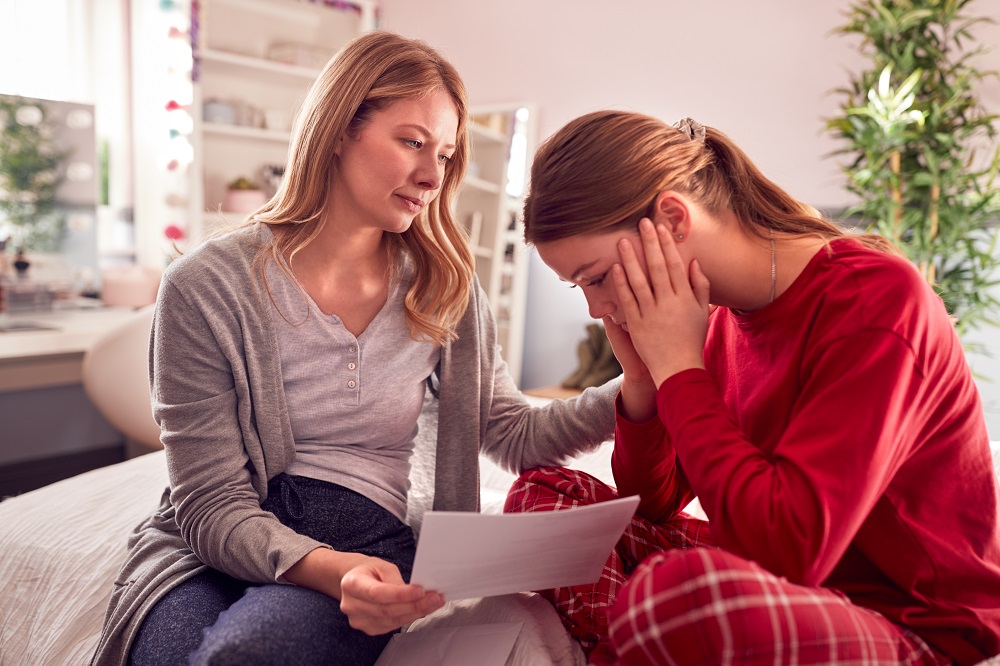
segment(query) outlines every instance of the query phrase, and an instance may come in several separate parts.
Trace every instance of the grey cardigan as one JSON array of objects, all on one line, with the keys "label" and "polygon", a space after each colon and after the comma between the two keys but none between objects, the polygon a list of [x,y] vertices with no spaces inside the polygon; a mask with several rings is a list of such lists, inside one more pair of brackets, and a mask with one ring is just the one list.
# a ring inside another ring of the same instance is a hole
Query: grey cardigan
[{"label": "grey cardigan", "polygon": [[[170,482],[157,511],[135,529],[128,541],[128,553],[115,582],[102,633],[92,664],[125,664],[131,643],[146,614],[169,590],[210,566],[237,578],[257,583],[283,583],[283,572],[320,544],[287,528],[259,505],[266,498],[268,480],[285,470],[294,457],[294,445],[282,384],[276,336],[271,323],[269,297],[262,287],[254,258],[262,243],[260,230],[250,227],[209,242],[172,263],[162,279],[151,331],[150,370],[153,413],[161,428]],[[425,509],[478,511],[480,451],[512,472],[565,461],[568,456],[592,449],[613,435],[618,380],[585,392],[578,398],[532,409],[514,384],[497,349],[495,323],[484,293],[476,280],[455,341],[443,347],[420,422],[412,468],[407,521],[417,529]]]}]

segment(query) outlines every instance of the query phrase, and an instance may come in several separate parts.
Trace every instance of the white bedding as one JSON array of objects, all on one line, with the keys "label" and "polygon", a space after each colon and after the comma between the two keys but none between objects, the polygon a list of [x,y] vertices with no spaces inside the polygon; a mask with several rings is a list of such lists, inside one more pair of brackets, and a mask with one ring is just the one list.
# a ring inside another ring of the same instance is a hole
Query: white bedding
[{"label": "white bedding", "polygon": [[[156,507],[167,481],[163,451],[89,472],[0,503],[0,666],[87,663],[95,647],[112,583],[124,555],[127,534]],[[535,594],[523,594],[456,602],[413,624],[411,629],[495,621],[524,621],[511,665],[580,666],[585,660],[577,643],[569,638],[552,607]],[[499,512],[513,476],[485,460],[481,463],[484,512]],[[610,482],[610,444],[596,452],[573,461],[572,465]],[[994,463],[1000,470],[1000,442],[993,444]]]},{"label": "white bedding", "polygon": [[28,664],[87,664],[95,648],[114,577],[124,557],[126,538],[130,531],[154,510],[168,481],[163,451],[95,470],[0,503],[0,597],[3,610],[0,625],[0,662],[5,666]]}]

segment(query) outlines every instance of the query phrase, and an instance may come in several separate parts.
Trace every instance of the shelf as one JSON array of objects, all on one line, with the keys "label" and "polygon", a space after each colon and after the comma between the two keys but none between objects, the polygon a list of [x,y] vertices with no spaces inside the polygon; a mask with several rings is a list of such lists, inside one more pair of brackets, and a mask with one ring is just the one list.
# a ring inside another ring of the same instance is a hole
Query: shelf
[{"label": "shelf", "polygon": [[492,194],[498,194],[501,190],[501,186],[497,183],[493,182],[474,176],[466,175],[462,182],[463,187],[467,187]]},{"label": "shelf", "polygon": [[[528,271],[528,253],[519,251],[521,246],[519,217],[522,204],[521,197],[511,196],[506,190],[512,169],[511,159],[521,160],[527,155],[534,137],[534,129],[528,123],[532,116],[521,112],[523,104],[503,108],[469,109],[473,119],[468,125],[472,159],[469,166],[470,172],[463,180],[455,202],[454,215],[468,230],[476,261],[475,270],[497,322],[497,343],[516,383],[520,382],[523,355]],[[511,145],[524,140],[524,150],[512,150]],[[508,256],[511,245],[515,251]]]},{"label": "shelf", "polygon": [[495,130],[480,123],[474,122],[470,122],[468,126],[469,132],[484,140],[493,142],[505,146],[508,140],[506,136]]},{"label": "shelf", "polygon": [[287,144],[290,140],[290,135],[288,131],[275,130],[253,127],[218,123],[202,122],[203,134],[208,135],[220,135],[264,141],[284,143]]},{"label": "shelf", "polygon": [[[198,0],[197,7],[198,28],[195,54],[199,75],[194,82],[193,111],[194,120],[192,172],[196,179],[189,205],[192,242],[200,241],[218,228],[243,222],[245,214],[215,212],[225,198],[226,186],[241,175],[264,185],[266,170],[286,163],[292,138],[291,127],[310,86],[319,77],[328,58],[360,34],[377,28],[375,0],[343,0],[334,4],[324,0]],[[233,114],[205,116],[204,109],[208,103],[230,104]]]},{"label": "shelf", "polygon": [[264,73],[279,76],[289,76],[312,81],[320,74],[320,70],[247,55],[212,49],[205,49],[198,52],[198,58],[202,65],[220,65],[244,70],[250,72]]},{"label": "shelf", "polygon": [[[243,11],[249,11],[272,16],[285,21],[294,20],[305,22],[310,22],[315,20],[317,12],[330,11],[345,11],[344,8],[331,7],[318,3],[313,3],[302,0],[295,1],[285,0],[278,2],[274,0],[211,0],[220,5],[228,5]],[[375,12],[377,3],[372,0],[351,0],[350,4],[362,12]]]}]

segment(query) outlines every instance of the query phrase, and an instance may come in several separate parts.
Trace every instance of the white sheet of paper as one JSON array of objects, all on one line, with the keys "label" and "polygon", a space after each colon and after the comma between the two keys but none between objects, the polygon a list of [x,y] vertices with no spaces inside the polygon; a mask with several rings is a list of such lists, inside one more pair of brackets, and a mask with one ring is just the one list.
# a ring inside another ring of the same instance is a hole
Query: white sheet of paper
[{"label": "white sheet of paper", "polygon": [[448,601],[596,582],[611,551],[627,526],[639,502],[637,495],[566,510],[493,515],[464,512],[428,512],[424,516],[410,582],[441,593]]},{"label": "white sheet of paper", "polygon": [[522,626],[521,622],[500,623],[433,628],[404,633],[394,634],[374,666],[466,666],[473,664],[480,666],[505,666]]}]

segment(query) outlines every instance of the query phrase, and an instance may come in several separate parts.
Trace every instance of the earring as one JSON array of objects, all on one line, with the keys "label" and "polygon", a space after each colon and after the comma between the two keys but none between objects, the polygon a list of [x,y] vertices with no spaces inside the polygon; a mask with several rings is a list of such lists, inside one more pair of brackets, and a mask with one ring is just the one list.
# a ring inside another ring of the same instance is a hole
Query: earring
[{"label": "earring", "polygon": [[676,238],[678,239],[676,240],[681,240],[685,237],[684,236],[683,234],[677,234]]}]

